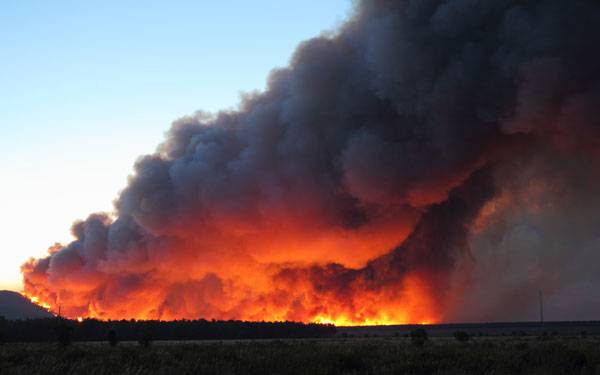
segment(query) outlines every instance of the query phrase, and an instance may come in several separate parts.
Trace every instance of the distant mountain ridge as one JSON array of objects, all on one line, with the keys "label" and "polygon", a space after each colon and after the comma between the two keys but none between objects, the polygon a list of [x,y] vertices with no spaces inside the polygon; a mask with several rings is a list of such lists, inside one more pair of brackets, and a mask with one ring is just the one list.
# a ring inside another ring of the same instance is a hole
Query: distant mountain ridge
[{"label": "distant mountain ridge", "polygon": [[18,320],[42,318],[50,318],[54,315],[40,306],[36,305],[20,294],[12,291],[2,290],[0,293],[0,316],[10,320]]}]

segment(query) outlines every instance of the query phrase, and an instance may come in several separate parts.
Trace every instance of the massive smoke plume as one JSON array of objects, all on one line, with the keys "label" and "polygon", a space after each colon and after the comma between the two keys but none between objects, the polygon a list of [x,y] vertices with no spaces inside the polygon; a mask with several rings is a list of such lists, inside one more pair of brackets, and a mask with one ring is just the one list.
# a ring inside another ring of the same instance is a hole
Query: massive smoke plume
[{"label": "massive smoke plume", "polygon": [[116,215],[94,214],[73,226],[73,243],[53,246],[46,258],[32,259],[22,266],[25,292],[69,316],[91,316],[101,318],[184,318],[325,321],[341,323],[372,323],[473,320],[534,319],[537,291],[544,289],[549,319],[597,318],[600,307],[594,288],[599,285],[600,235],[600,3],[592,0],[452,0],[358,0],[353,16],[334,33],[303,42],[295,52],[288,67],[271,72],[266,91],[245,96],[237,110],[178,119],[154,154],[140,157],[127,186],[115,202]]}]

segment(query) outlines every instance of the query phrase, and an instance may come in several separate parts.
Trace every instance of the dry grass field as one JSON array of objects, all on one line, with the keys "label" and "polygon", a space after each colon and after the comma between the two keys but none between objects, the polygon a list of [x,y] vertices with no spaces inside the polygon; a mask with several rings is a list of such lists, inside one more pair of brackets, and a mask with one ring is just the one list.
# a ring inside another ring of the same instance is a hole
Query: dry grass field
[{"label": "dry grass field", "polygon": [[206,342],[154,342],[145,347],[135,342],[123,342],[114,347],[102,342],[73,344],[63,347],[48,343],[11,343],[0,346],[0,375],[21,374],[25,375],[44,374],[249,374],[481,374],[600,374],[600,336],[526,336],[502,336],[498,337],[474,337],[464,343],[450,337],[429,338],[421,345],[406,337],[316,339]]}]

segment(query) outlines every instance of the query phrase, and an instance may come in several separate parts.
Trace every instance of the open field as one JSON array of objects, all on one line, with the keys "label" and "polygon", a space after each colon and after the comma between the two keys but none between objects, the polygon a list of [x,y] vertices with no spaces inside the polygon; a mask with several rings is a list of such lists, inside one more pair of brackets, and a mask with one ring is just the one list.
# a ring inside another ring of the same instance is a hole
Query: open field
[{"label": "open field", "polygon": [[443,324],[421,325],[402,325],[368,326],[337,327],[337,334],[340,336],[350,337],[395,336],[405,336],[415,329],[424,328],[430,337],[436,337],[453,336],[455,332],[460,331],[465,332],[474,337],[501,336],[568,336],[595,335],[600,336],[600,321],[560,321],[554,322],[508,322],[486,323],[465,323]]},{"label": "open field", "polygon": [[123,343],[111,348],[107,343],[79,343],[64,347],[48,343],[13,343],[0,346],[0,374],[256,374],[520,374],[600,374],[600,337],[539,336],[476,337],[463,344],[450,337],[433,337],[426,341],[423,347],[418,347],[407,337],[310,339],[247,341],[153,343],[145,348],[133,342]]}]

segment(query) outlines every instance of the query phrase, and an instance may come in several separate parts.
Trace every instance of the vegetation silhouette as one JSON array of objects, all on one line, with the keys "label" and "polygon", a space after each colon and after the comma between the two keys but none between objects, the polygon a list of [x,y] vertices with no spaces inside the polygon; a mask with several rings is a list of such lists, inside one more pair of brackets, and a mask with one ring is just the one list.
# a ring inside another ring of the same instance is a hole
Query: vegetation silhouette
[{"label": "vegetation silhouette", "polygon": [[228,321],[187,320],[169,321],[138,321],[134,320],[102,321],[94,319],[86,319],[81,322],[60,318],[44,319],[18,320],[5,320],[4,324],[0,325],[0,331],[4,331],[4,339],[8,342],[49,342],[58,341],[60,345],[68,346],[72,341],[107,341],[116,345],[118,341],[145,341],[149,342],[159,340],[215,340],[238,339],[274,339],[297,338],[322,338],[331,337],[336,334],[335,326],[326,324],[287,322],[249,322],[232,320]]},{"label": "vegetation silhouette", "polygon": [[2,317],[0,314],[0,345],[3,345],[5,341],[5,332],[6,320],[3,315]]},{"label": "vegetation silhouette", "polygon": [[411,341],[414,346],[420,348],[422,348],[428,340],[428,335],[425,329],[421,328],[418,328],[411,331],[410,334]]},{"label": "vegetation silhouette", "polygon": [[431,336],[429,340],[433,344],[418,348],[412,345],[410,339],[403,337],[386,339],[361,337],[343,340],[264,340],[233,341],[226,344],[212,341],[204,342],[162,344],[157,342],[145,349],[134,345],[123,345],[113,348],[103,345],[74,344],[59,351],[49,343],[15,343],[0,347],[0,371],[1,375],[20,374],[84,374],[88,375],[129,374],[277,374],[284,375],[391,374],[535,374],[553,375],[574,374],[597,374],[600,367],[600,337],[596,336],[583,340],[577,336],[564,336],[553,341],[538,341],[533,338],[523,339],[516,336],[487,338],[465,345],[456,341]]},{"label": "vegetation silhouette", "polygon": [[138,340],[139,345],[144,348],[148,348],[152,343],[153,339],[153,333],[155,329],[153,324],[149,325],[147,325],[143,330]]},{"label": "vegetation silhouette", "polygon": [[116,332],[112,329],[110,329],[107,334],[107,340],[110,346],[112,347],[116,347],[118,344],[118,337]]},{"label": "vegetation silhouette", "polygon": [[460,342],[463,343],[465,343],[469,341],[471,337],[470,336],[467,332],[463,331],[456,331],[454,334],[455,339]]},{"label": "vegetation silhouette", "polygon": [[55,326],[54,330],[56,335],[56,339],[59,346],[65,347],[70,345],[73,339],[72,337],[73,327],[69,325],[67,321],[61,318],[58,318],[59,323]]}]

